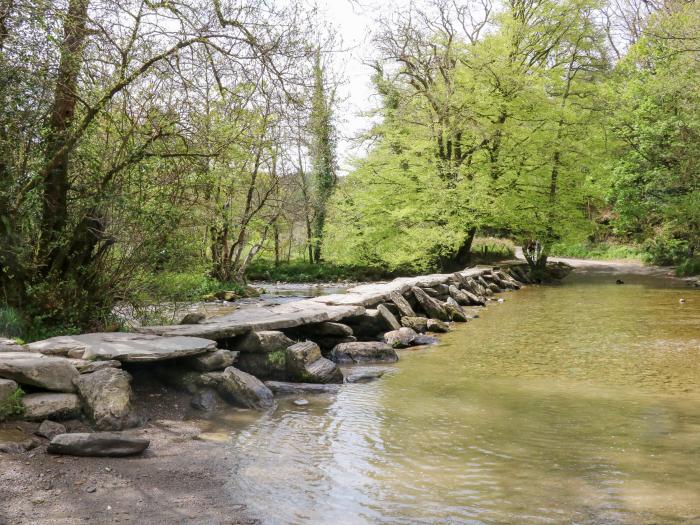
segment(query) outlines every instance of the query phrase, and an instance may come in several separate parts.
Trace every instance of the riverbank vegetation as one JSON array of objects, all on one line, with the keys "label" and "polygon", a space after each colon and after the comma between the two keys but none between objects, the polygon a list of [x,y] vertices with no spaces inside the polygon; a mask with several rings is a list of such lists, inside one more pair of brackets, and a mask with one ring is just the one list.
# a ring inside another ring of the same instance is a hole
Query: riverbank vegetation
[{"label": "riverbank vegetation", "polygon": [[0,299],[8,327],[103,328],[115,303],[194,299],[223,290],[242,289],[249,277],[278,280],[361,279],[457,268],[494,255],[511,258],[514,245],[522,246],[532,267],[541,268],[549,255],[639,255],[653,264],[672,264],[687,275],[700,272],[700,96],[700,8],[696,2],[623,0],[521,0],[458,2],[431,0],[399,6],[391,17],[376,20],[370,62],[379,103],[361,140],[365,150],[346,175],[338,169],[337,148],[342,125],[333,56],[344,52],[328,25],[304,2],[202,0],[159,3],[131,0],[113,2],[0,0]]}]

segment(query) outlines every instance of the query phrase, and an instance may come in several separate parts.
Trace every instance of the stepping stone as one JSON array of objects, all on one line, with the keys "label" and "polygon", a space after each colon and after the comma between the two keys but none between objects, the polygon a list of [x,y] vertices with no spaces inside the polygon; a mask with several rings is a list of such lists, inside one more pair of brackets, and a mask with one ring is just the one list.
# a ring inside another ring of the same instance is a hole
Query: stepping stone
[{"label": "stepping stone", "polygon": [[88,360],[117,360],[121,362],[134,362],[138,363],[159,361],[192,356],[211,351],[216,348],[216,342],[211,340],[192,337],[162,337],[153,335],[130,333],[112,332],[114,333],[95,333],[72,336],[60,336],[37,342],[28,345],[31,351],[52,355],[61,355]]},{"label": "stepping stone", "polygon": [[13,353],[0,353],[0,378],[11,379],[22,385],[28,385],[48,390],[62,392],[75,392],[73,381],[79,376],[78,370],[65,359],[48,357],[31,353]]}]

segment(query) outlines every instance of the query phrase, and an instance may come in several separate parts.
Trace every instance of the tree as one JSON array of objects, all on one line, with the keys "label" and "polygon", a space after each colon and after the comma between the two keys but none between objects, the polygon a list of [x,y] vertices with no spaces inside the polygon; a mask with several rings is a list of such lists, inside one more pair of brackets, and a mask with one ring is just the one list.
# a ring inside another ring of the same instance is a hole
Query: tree
[{"label": "tree", "polygon": [[644,29],[643,35],[620,64],[610,92],[614,110],[613,129],[620,142],[615,163],[611,201],[617,214],[615,225],[618,233],[633,241],[644,243],[652,261],[663,264],[679,264],[684,272],[697,272],[700,266],[696,259],[700,244],[700,109],[696,90],[700,82],[700,38],[696,35],[700,23],[700,9],[697,3],[674,2],[655,14]]},{"label": "tree", "polygon": [[[262,84],[273,85],[290,100],[298,98],[297,89],[303,82],[288,65],[311,57],[300,25],[306,15],[295,6],[276,8],[257,0],[238,3],[211,1],[153,3],[143,0],[91,3],[87,0],[71,0],[66,10],[53,2],[3,2],[0,15],[2,75],[12,82],[2,82],[3,116],[0,211],[0,285],[6,302],[36,316],[84,324],[112,305],[116,296],[123,294],[126,277],[145,268],[160,266],[168,244],[189,218],[182,208],[199,205],[208,163],[219,154],[222,140],[202,141],[197,131],[205,70],[225,96],[253,92],[259,97]],[[237,85],[253,86],[248,92],[235,90]],[[244,261],[249,251],[239,255]]]},{"label": "tree", "polygon": [[335,90],[328,85],[326,74],[326,67],[322,64],[320,48],[317,48],[313,72],[314,83],[309,124],[311,165],[314,194],[314,210],[312,224],[312,247],[311,253],[314,263],[320,263],[322,254],[323,232],[326,219],[328,201],[336,184],[336,139],[333,121],[333,108],[335,96]]}]

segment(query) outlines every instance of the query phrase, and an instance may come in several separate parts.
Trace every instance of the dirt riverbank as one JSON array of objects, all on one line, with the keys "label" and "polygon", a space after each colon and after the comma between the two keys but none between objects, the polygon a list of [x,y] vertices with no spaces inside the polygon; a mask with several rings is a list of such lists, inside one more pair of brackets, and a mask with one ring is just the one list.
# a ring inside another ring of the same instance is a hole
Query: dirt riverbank
[{"label": "dirt riverbank", "polygon": [[[235,475],[226,461],[232,451],[225,448],[223,444],[204,440],[196,422],[184,420],[189,414],[187,399],[165,389],[153,388],[147,398],[152,400],[139,407],[147,418],[157,413],[159,418],[149,420],[144,427],[128,433],[150,439],[151,445],[144,455],[131,458],[96,458],[46,455],[46,441],[30,452],[19,454],[0,454],[0,525],[44,525],[107,524],[120,523],[146,525],[196,524],[211,525],[251,525],[259,522],[246,516],[245,506],[227,491],[228,480]],[[0,424],[0,436],[31,437],[38,424],[14,421]],[[68,422],[69,431],[88,430],[79,422]]]}]

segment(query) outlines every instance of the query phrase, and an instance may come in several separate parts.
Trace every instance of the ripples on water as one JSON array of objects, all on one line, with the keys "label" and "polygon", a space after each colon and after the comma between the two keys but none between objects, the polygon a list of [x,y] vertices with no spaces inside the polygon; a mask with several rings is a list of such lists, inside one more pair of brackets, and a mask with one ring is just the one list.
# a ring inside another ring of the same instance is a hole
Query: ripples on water
[{"label": "ripples on water", "polygon": [[337,396],[309,397],[310,405],[298,407],[284,400],[275,412],[258,417],[233,415],[212,425],[231,433],[230,447],[236,452],[229,489],[265,524],[381,524],[461,523],[700,524],[700,294],[664,279],[635,276],[622,277],[627,284],[618,287],[610,275],[577,275],[555,287],[531,287],[505,295],[506,303],[490,305],[479,318],[444,336],[439,347],[404,352],[392,371],[375,383],[347,385]]}]

